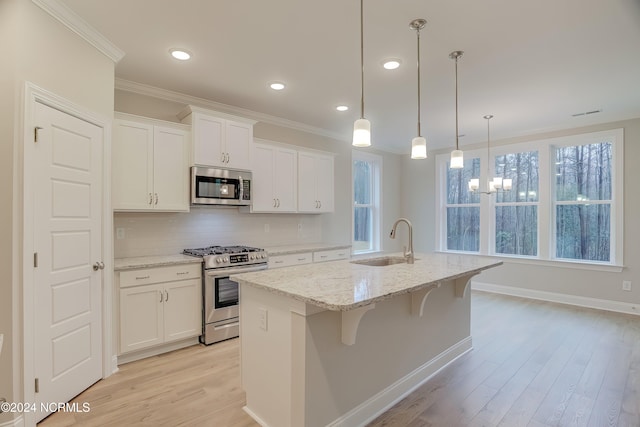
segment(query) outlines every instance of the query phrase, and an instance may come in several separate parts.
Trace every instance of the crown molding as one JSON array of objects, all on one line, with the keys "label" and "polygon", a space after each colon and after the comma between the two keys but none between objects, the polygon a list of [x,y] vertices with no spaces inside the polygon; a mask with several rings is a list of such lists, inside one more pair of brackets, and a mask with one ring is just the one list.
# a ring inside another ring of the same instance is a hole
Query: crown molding
[{"label": "crown molding", "polygon": [[239,116],[257,121],[317,135],[323,136],[340,141],[348,141],[344,135],[321,128],[263,113],[256,112],[251,110],[181,93],[127,80],[115,78],[115,89],[175,102],[214,110],[221,113]]},{"label": "crown molding", "polygon": [[105,37],[69,8],[58,0],[32,0],[33,3],[55,18],[68,28],[93,46],[115,63],[117,63],[124,57],[125,53]]}]

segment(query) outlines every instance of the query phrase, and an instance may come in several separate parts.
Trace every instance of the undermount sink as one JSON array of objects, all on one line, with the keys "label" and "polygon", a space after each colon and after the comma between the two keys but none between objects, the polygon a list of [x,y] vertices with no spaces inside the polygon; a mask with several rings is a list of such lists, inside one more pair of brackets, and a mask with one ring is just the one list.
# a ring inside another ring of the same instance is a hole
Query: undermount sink
[{"label": "undermount sink", "polygon": [[370,266],[386,266],[403,263],[407,263],[407,259],[403,257],[396,257],[388,256],[386,257],[382,257],[376,258],[366,259],[351,261],[351,263]]}]

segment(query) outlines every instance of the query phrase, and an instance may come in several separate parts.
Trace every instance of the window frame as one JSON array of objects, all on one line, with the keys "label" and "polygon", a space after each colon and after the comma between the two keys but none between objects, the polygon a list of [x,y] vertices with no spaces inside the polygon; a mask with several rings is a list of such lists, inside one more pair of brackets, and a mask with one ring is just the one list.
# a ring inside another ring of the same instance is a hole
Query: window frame
[{"label": "window frame", "polygon": [[[352,150],[351,163],[351,198],[352,202],[351,215],[351,234],[352,254],[356,255],[377,252],[381,251],[382,203],[382,194],[381,190],[383,169],[383,158],[379,155],[358,150]],[[355,200],[354,181],[354,161],[363,161],[372,164],[371,189],[371,203],[367,204],[356,204]],[[355,209],[358,207],[363,207],[371,209],[371,247],[366,250],[356,250],[354,237],[355,225]]]},{"label": "window frame", "polygon": [[[512,144],[505,144],[492,147],[488,157],[486,149],[465,150],[465,158],[480,157],[480,183],[488,181],[486,162],[489,161],[489,174],[495,173],[496,156],[527,151],[538,151],[539,172],[538,205],[538,256],[527,256],[495,253],[495,236],[496,228],[495,217],[496,207],[505,203],[497,203],[494,195],[481,195],[480,208],[480,250],[478,255],[488,255],[520,262],[577,268],[618,271],[623,267],[624,219],[624,130],[619,128],[609,130],[585,133]],[[610,260],[606,262],[559,258],[555,257],[556,238],[555,233],[555,148],[560,147],[599,143],[605,141],[612,143],[612,185],[610,245]],[[456,253],[460,251],[447,250],[446,235],[447,231],[446,216],[447,197],[446,193],[446,169],[449,153],[436,155],[436,202],[437,206],[435,218],[436,224],[436,239],[435,246],[438,251]]]}]

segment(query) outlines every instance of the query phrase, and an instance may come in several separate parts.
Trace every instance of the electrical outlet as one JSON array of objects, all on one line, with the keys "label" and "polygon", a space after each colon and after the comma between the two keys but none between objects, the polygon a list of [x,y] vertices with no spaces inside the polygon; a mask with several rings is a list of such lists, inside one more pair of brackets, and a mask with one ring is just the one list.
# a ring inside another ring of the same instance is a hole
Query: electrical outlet
[{"label": "electrical outlet", "polygon": [[116,228],[116,239],[121,240],[121,239],[125,239],[125,228],[124,228],[118,227],[120,228]]},{"label": "electrical outlet", "polygon": [[269,233],[270,229],[270,225],[267,223],[265,224],[264,225],[264,231],[265,233]]},{"label": "electrical outlet", "polygon": [[268,312],[266,308],[264,308],[260,307],[259,309],[258,307],[259,321],[259,326],[261,330],[267,331],[268,327]]},{"label": "electrical outlet", "polygon": [[622,284],[622,289],[625,291],[631,291],[632,289],[632,282],[630,281],[623,281]]}]

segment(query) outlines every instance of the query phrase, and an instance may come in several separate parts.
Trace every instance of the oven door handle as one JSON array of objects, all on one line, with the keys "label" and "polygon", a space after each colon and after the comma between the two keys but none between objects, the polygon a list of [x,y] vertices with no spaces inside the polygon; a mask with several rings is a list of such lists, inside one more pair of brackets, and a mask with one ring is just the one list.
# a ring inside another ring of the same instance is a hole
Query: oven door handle
[{"label": "oven door handle", "polygon": [[242,267],[237,267],[217,269],[213,269],[205,270],[206,276],[211,277],[226,277],[235,274],[245,273],[258,271],[267,269],[267,265],[265,264],[260,266]]}]

